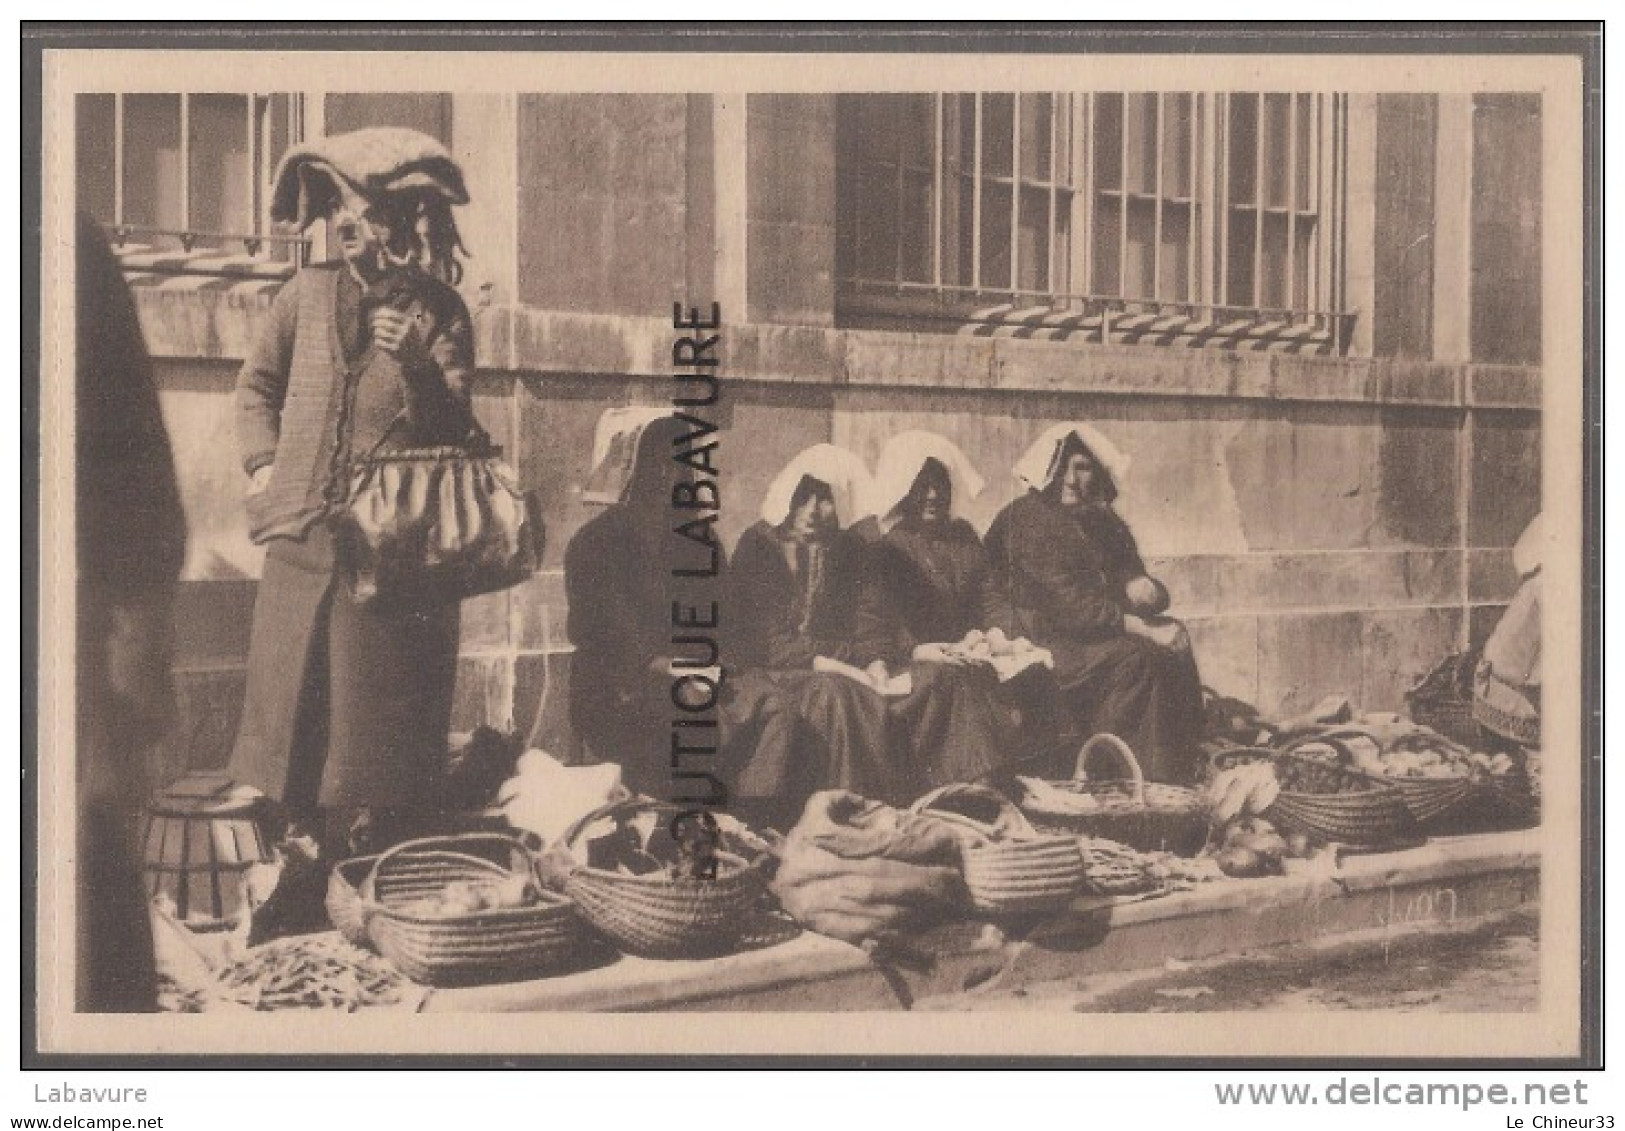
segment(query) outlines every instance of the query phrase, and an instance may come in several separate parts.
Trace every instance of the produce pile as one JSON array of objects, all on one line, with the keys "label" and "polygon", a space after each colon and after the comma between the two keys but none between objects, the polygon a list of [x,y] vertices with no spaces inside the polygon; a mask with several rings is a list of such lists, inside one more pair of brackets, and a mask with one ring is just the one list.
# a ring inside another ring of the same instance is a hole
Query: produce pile
[{"label": "produce pile", "polygon": [[1377,777],[1415,779],[1505,778],[1513,773],[1517,763],[1510,753],[1469,748],[1427,727],[1386,716],[1366,716],[1358,723],[1309,733],[1290,747],[1296,754],[1329,765],[1340,766]]},{"label": "produce pile", "polygon": [[430,918],[443,918],[475,914],[485,911],[534,906],[540,899],[540,891],[532,878],[519,874],[514,874],[487,882],[460,880],[449,882],[437,892],[401,906],[403,912]]},{"label": "produce pile", "polygon": [[943,645],[943,653],[948,659],[985,665],[993,671],[1001,681],[1012,679],[1026,669],[1036,666],[1053,666],[1053,655],[1046,649],[1040,648],[1024,637],[1009,638],[998,626],[985,631],[972,629],[960,641]]},{"label": "produce pile", "polygon": [[973,661],[989,661],[999,658],[1021,656],[1038,650],[1026,637],[1009,638],[998,626],[985,631],[972,629],[961,640],[944,646],[944,651],[953,657]]},{"label": "produce pile", "polygon": [[1221,873],[1214,860],[1207,856],[1186,857],[1167,852],[1144,852],[1104,838],[1081,837],[1080,848],[1084,857],[1087,890],[1095,894],[1110,896],[1158,894],[1189,889],[1198,884],[1221,878]]},{"label": "produce pile", "polygon": [[1287,859],[1307,860],[1315,854],[1316,847],[1309,835],[1299,832],[1283,835],[1272,822],[1257,816],[1244,816],[1230,821],[1219,834],[1217,850],[1212,854],[1213,863],[1225,875],[1237,878],[1247,878],[1284,874]]},{"label": "produce pile", "polygon": [[255,948],[217,974],[223,998],[255,1010],[320,1009],[353,1012],[363,1008],[403,1004],[410,984],[383,959],[333,936],[324,934],[283,938]]}]

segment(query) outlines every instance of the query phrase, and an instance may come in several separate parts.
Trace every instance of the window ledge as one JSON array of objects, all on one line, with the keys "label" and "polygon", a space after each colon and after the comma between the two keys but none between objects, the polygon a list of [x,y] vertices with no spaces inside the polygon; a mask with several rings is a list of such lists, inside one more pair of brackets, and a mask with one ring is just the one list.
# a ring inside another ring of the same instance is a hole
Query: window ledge
[{"label": "window ledge", "polygon": [[[1507,409],[1540,411],[1542,386],[1540,368],[1119,345],[730,322],[725,310],[722,339],[725,378],[822,386],[1068,393]],[[474,309],[479,366],[495,371],[665,377],[670,374],[670,319],[549,311],[514,305],[488,305]],[[178,279],[134,289],[149,347],[156,356],[206,360],[241,360],[257,333],[277,286],[262,280],[215,281],[212,287]]]}]

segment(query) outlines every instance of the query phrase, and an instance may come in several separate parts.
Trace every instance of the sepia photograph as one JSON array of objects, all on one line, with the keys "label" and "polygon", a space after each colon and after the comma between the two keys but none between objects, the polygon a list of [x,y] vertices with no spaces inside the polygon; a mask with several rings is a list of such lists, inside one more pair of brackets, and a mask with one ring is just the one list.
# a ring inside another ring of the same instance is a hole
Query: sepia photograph
[{"label": "sepia photograph", "polygon": [[331,1055],[1331,1058],[1581,1062],[1600,1008],[1596,690],[1582,430],[1594,348],[1586,342],[1583,70],[1573,37],[1546,53],[1467,53],[1440,37],[1405,54],[1090,50],[1088,43],[1023,53],[496,50],[231,50],[57,45],[42,52],[39,598],[32,1010],[39,1057]]}]

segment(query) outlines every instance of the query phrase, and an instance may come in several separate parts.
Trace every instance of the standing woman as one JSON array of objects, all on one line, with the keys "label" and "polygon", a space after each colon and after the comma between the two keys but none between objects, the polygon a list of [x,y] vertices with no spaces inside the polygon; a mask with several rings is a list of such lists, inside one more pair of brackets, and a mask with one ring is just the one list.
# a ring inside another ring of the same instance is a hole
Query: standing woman
[{"label": "standing woman", "polygon": [[292,831],[315,836],[327,854],[367,850],[411,835],[435,804],[432,788],[444,765],[459,637],[459,595],[386,611],[355,604],[335,548],[335,528],[346,507],[351,464],[380,446],[463,445],[475,430],[468,389],[474,366],[470,317],[456,290],[461,248],[451,208],[468,202],[460,169],[439,142],[413,130],[379,127],[326,138],[290,150],[277,170],[272,217],[300,231],[325,218],[341,258],[302,269],[277,295],[264,331],[240,371],[237,384],[237,432],[245,471],[250,534],[268,549],[253,620],[246,699],[230,768],[238,782],[255,787],[278,804]]},{"label": "standing woman", "polygon": [[994,585],[988,556],[973,526],[953,513],[956,505],[975,499],[984,487],[981,477],[956,445],[938,434],[911,430],[889,438],[878,460],[872,504],[882,534],[871,554],[856,624],[858,659],[911,671],[912,691],[892,705],[893,747],[917,794],[947,783],[977,781],[1020,759],[1041,727],[1038,720],[1051,699],[1040,671],[1031,670],[1002,689],[990,667],[963,659],[943,646],[960,642],[970,631],[1008,627],[1009,612]]},{"label": "standing woman", "polygon": [[1063,705],[1081,735],[1110,731],[1130,743],[1150,780],[1185,783],[1195,779],[1202,722],[1201,684],[1184,627],[1164,614],[1170,602],[1166,587],[1148,575],[1130,530],[1111,506],[1128,462],[1101,434],[1087,424],[1061,424],[1047,430],[1014,467],[1015,475],[1029,490],[1004,508],[988,532],[987,546],[1012,608],[1013,629],[1052,651]]}]

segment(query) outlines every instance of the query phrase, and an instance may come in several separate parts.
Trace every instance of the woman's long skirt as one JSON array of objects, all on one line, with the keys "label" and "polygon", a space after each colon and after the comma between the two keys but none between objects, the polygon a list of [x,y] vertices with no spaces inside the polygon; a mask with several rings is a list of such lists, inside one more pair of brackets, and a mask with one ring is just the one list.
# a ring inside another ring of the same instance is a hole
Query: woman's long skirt
[{"label": "woman's long skirt", "polygon": [[1081,740],[1102,732],[1115,734],[1126,742],[1135,753],[1147,780],[1184,784],[1196,781],[1203,718],[1201,682],[1194,660],[1188,651],[1175,652],[1136,636],[1125,636],[1089,643],[1063,641],[1048,645],[1056,661],[1055,674],[1061,700],[1076,738]]},{"label": "woman's long skirt", "polygon": [[335,561],[330,533],[320,527],[302,542],[278,541],[268,553],[256,601],[249,654],[247,695],[229,768],[234,778],[276,798],[293,817],[313,816],[316,808],[374,808],[413,812],[430,807],[445,765],[459,640],[460,606],[455,602],[423,611],[379,612],[355,605]]},{"label": "woman's long skirt", "polygon": [[911,664],[912,687],[911,693],[889,703],[893,756],[904,779],[905,800],[910,801],[944,784],[979,782],[1020,760],[1023,752],[1018,737],[1018,720],[1010,705],[1003,701],[1000,685],[992,671],[977,666],[957,666],[934,663]]},{"label": "woman's long skirt", "polygon": [[737,682],[729,709],[727,745],[733,791],[746,808],[780,817],[796,815],[810,794],[825,789],[845,789],[871,799],[889,800],[899,792],[897,773],[887,752],[887,701],[877,692],[839,674],[797,670],[744,672]]}]

